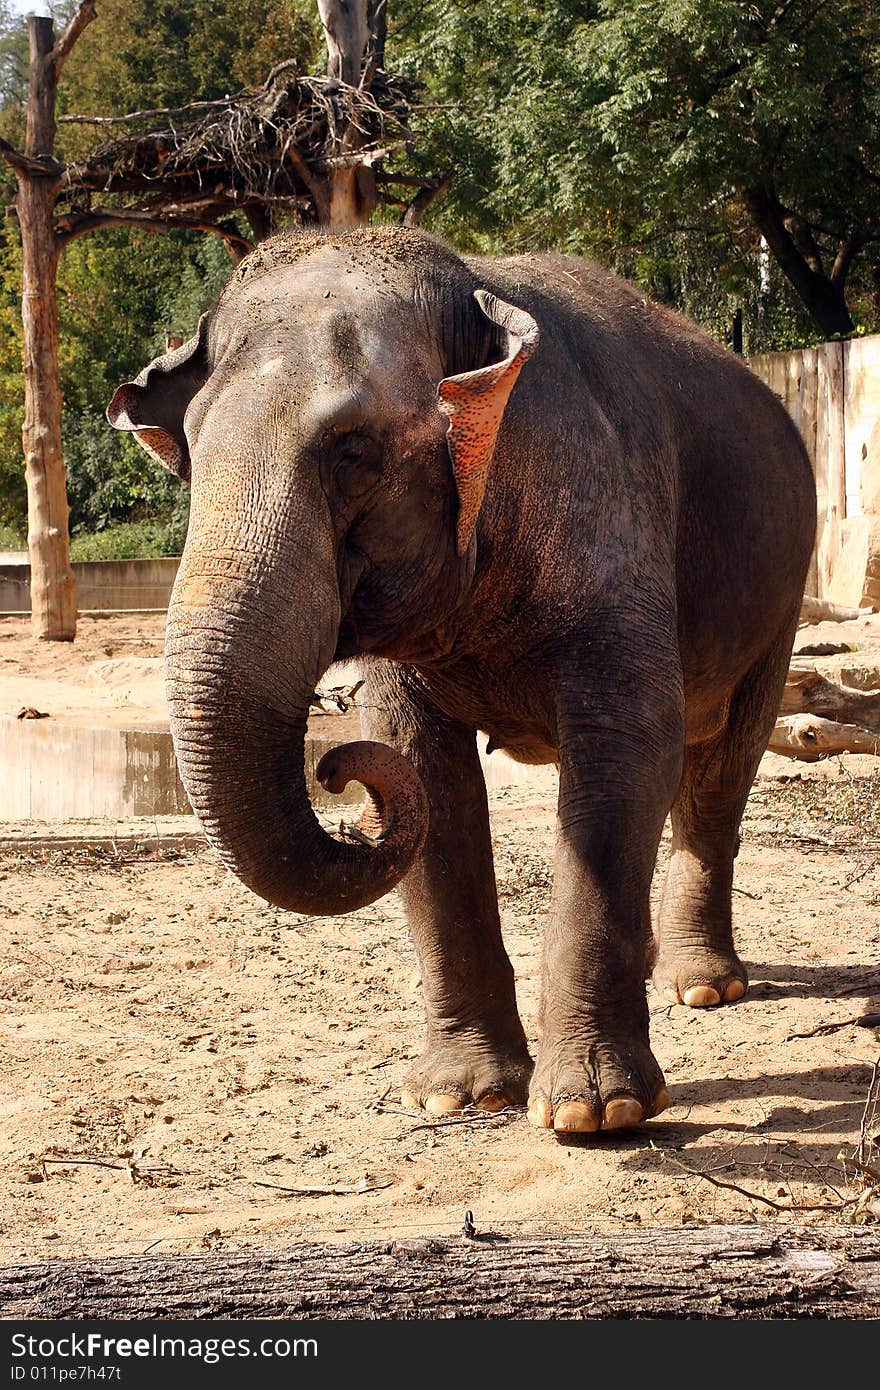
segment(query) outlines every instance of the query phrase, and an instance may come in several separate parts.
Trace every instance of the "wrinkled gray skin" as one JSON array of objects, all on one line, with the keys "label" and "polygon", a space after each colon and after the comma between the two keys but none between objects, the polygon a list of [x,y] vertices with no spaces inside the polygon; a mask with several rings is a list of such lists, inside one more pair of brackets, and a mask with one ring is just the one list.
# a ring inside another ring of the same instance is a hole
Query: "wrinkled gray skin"
[{"label": "wrinkled gray skin", "polygon": [[[663,1109],[667,1092],[649,1043],[645,971],[667,997],[700,1006],[740,997],[747,983],[731,934],[731,882],[741,813],[779,704],[815,528],[815,494],[805,450],[781,405],[744,367],[693,327],[582,260],[553,255],[464,260],[421,232],[387,228],[339,234],[286,234],[260,246],[238,269],[195,340],[118,391],[109,416],[192,481],[192,521],[167,621],[166,671],[175,747],[190,800],[224,859],[257,894],[298,912],[335,913],[372,901],[399,881],[420,964],[428,1019],[427,1045],[403,1093],[438,1113],[475,1100],[488,1107],[527,1100],[532,1122],[564,1132],[628,1126]],[[540,1047],[532,1070],[500,933],[485,791],[475,743],[477,729],[521,761],[560,763],[554,906],[545,934]],[[504,411],[474,534],[460,555],[455,531],[460,507],[438,395],[440,380],[502,360],[511,342],[473,297],[482,287],[533,316],[541,334]],[[310,694],[332,660],[366,656],[366,735],[377,743],[349,745],[319,770],[332,788],[354,775],[373,788],[373,814],[347,842],[328,837],[315,820],[304,788],[302,748]],[[674,844],[653,943],[648,890],[664,819],[671,809]]]}]

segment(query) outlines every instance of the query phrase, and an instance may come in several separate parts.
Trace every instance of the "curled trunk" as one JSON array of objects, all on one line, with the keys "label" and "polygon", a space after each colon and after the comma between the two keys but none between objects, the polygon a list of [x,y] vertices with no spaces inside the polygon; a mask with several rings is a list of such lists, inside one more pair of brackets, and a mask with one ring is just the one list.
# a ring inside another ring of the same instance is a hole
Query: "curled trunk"
[{"label": "curled trunk", "polygon": [[359,908],[383,896],[403,878],[425,839],[428,815],[427,798],[417,773],[405,758],[385,745],[360,741],[339,747],[323,758],[316,773],[326,789],[339,793],[353,779],[364,783],[369,803],[359,825],[330,835],[318,821],[309,798],[304,775],[304,749],[309,705],[316,683],[331,659],[339,619],[330,624],[321,609],[320,584],[303,585],[299,591],[311,597],[279,621],[270,598],[239,564],[218,583],[223,561],[199,562],[186,555],[170,605],[166,645],[166,679],[174,743],[184,786],[208,837],[228,867],[254,892],[280,907],[307,914],[334,914]]}]

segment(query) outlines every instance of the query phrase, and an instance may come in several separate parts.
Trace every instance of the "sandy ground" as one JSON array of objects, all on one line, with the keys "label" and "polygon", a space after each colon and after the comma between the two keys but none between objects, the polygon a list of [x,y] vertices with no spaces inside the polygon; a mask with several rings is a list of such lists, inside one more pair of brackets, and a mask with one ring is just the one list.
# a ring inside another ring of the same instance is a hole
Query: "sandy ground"
[{"label": "sandy ground", "polygon": [[[880,1006],[880,781],[876,760],[843,758],[813,768],[781,764],[790,781],[759,780],[747,811],[734,901],[739,944],[753,983],[745,1001],[713,1012],[666,1005],[649,990],[654,1047],[671,1089],[670,1111],[631,1135],[560,1142],[515,1114],[436,1121],[399,1105],[399,1083],[421,1040],[421,1008],[403,916],[396,894],[348,918],[306,918],[275,910],[251,896],[202,846],[194,821],[0,825],[0,1063],[0,1259],[286,1245],[299,1240],[455,1233],[469,1208],[482,1231],[581,1229],[726,1220],[844,1220],[861,1189],[845,1159],[854,1149],[879,1043],[877,1030],[853,1022]],[[549,903],[555,776],[547,770],[538,785],[493,793],[492,820],[504,928],[527,1030],[534,1044],[541,927]],[[0,634],[5,678],[81,686],[83,661],[159,653],[162,620],[138,617],[115,624],[86,619],[73,649]],[[696,1173],[746,1188],[752,1196],[713,1185]]]},{"label": "sandy ground", "polygon": [[[52,718],[91,725],[168,723],[159,668],[163,649],[165,613],[79,617],[75,643],[32,641],[26,617],[0,617],[0,714],[17,715],[23,707],[31,707]],[[132,680],[109,683],[97,677],[96,667],[105,667],[107,662],[131,662],[142,666],[146,659],[156,672],[135,671]]]}]

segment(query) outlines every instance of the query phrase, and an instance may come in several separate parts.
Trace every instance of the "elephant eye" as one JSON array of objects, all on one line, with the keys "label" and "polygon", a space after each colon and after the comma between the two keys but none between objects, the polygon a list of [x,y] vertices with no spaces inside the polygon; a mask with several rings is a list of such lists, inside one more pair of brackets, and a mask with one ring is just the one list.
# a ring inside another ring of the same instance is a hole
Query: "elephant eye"
[{"label": "elephant eye", "polygon": [[340,438],[337,443],[334,476],[337,488],[345,497],[354,498],[362,496],[374,486],[381,475],[381,451],[377,442],[369,437],[361,434],[351,434]]}]

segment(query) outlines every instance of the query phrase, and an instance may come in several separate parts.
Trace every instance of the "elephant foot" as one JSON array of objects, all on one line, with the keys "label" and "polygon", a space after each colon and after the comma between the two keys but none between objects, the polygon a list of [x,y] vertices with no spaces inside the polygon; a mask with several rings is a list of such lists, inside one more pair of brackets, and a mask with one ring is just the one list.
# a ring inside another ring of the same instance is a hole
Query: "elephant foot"
[{"label": "elephant foot", "polygon": [[748,978],[744,967],[734,952],[704,947],[697,947],[677,952],[661,950],[652,975],[654,987],[663,999],[671,1003],[680,1003],[696,1008],[711,1007],[736,1001],[744,996],[748,987]]},{"label": "elephant foot", "polygon": [[412,1108],[420,1107],[437,1116],[455,1113],[471,1103],[481,1110],[495,1112],[510,1106],[525,1106],[533,1064],[524,1041],[504,1044],[474,1030],[429,1037],[427,1047],[403,1083],[401,1098],[403,1104]]},{"label": "elephant foot", "polygon": [[541,1047],[529,1096],[528,1119],[535,1127],[553,1129],[560,1135],[596,1132],[630,1128],[661,1112],[669,1102],[663,1075],[647,1043],[638,1038],[606,1038],[598,1042],[578,1039],[567,1033],[564,1041],[554,1045],[546,1036]]}]

